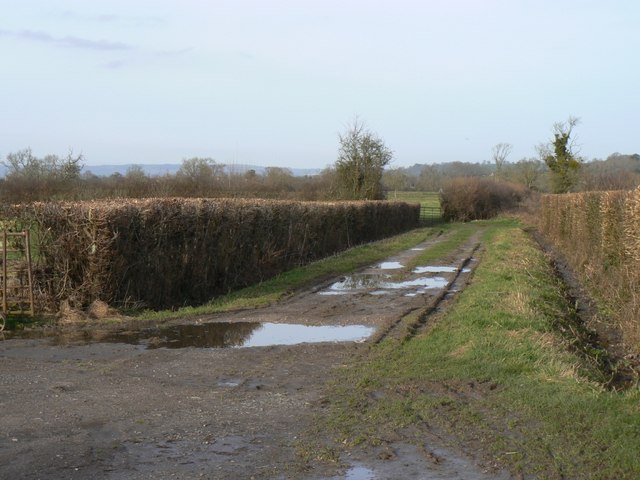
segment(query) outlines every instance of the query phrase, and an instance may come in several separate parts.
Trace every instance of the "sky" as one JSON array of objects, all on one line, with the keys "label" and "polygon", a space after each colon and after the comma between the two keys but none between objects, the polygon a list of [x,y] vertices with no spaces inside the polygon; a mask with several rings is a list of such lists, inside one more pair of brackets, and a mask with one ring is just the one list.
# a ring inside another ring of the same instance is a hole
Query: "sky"
[{"label": "sky", "polygon": [[35,155],[82,153],[86,165],[176,163],[191,157],[210,157],[221,163],[320,169],[336,162],[339,135],[358,117],[394,151],[393,167],[456,161],[471,162],[491,161],[492,146],[504,142],[514,145],[508,161],[536,156],[536,145],[552,140],[554,123],[580,117],[575,134],[583,158],[605,158],[612,153],[640,153],[640,1],[571,0],[278,0],[171,0],[0,0],[0,158],[29,146]]}]

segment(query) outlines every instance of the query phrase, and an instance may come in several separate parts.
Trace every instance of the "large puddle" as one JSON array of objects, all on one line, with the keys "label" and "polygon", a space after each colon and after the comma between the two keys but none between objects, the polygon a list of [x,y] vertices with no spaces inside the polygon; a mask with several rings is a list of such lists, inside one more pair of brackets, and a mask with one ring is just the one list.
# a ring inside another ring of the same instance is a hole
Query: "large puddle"
[{"label": "large puddle", "polygon": [[[365,291],[374,296],[389,294],[393,291],[414,289],[418,288],[415,293],[424,293],[428,290],[445,288],[448,284],[448,280],[440,276],[426,276],[404,281],[391,281],[391,275],[385,275],[359,274],[345,277],[339,281],[332,284],[324,290],[318,293],[325,296],[340,295]],[[450,270],[442,270],[442,266],[437,270],[429,270],[429,273],[438,272],[444,273]],[[428,273],[424,270],[422,273]]]},{"label": "large puddle", "polygon": [[457,267],[451,266],[421,266],[414,268],[413,273],[419,274],[430,273],[453,273],[457,272]]},{"label": "large puddle", "polygon": [[346,293],[350,291],[369,289],[374,289],[378,287],[382,281],[391,278],[390,275],[381,275],[360,274],[344,277],[339,281],[334,283],[327,289],[320,292],[320,295],[338,295]]},{"label": "large puddle", "polygon": [[335,342],[363,342],[374,332],[375,328],[361,325],[337,326],[311,326],[296,324],[261,323],[247,322],[215,322],[200,324],[186,324],[126,331],[85,330],[80,332],[48,334],[43,332],[32,332],[14,335],[13,338],[50,339],[53,345],[62,345],[100,343],[120,343],[138,345],[149,349],[160,348],[169,348],[173,349],[190,347],[203,348],[254,347],[281,345],[294,345],[304,343]]}]

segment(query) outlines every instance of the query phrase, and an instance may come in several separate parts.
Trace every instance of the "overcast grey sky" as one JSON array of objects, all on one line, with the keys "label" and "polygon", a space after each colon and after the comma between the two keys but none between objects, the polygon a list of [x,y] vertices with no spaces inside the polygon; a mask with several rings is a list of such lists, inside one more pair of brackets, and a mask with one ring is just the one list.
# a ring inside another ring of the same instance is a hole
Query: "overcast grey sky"
[{"label": "overcast grey sky", "polygon": [[459,160],[472,162],[489,160],[492,146],[503,141],[514,145],[510,161],[535,155],[535,145],[552,137],[552,124],[573,115],[582,118],[576,131],[583,156],[603,158],[614,152],[640,153],[640,2],[609,0],[443,0],[427,1],[323,0],[305,1],[87,0],[0,1],[0,157],[29,146],[38,155],[83,152],[87,164],[124,163],[175,163],[192,156],[210,156],[220,162],[297,167],[324,167],[336,161],[337,135],[356,114],[394,150],[394,166]]}]

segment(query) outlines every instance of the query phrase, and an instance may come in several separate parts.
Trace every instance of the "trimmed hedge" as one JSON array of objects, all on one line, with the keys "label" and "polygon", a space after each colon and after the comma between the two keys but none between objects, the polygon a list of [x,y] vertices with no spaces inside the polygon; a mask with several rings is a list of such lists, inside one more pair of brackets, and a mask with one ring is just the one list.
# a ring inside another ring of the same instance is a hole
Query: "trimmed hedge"
[{"label": "trimmed hedge", "polygon": [[621,328],[625,344],[640,353],[640,187],[632,191],[591,192],[543,196],[540,221],[540,230],[557,245],[598,299],[606,305],[612,316],[604,320]]},{"label": "trimmed hedge", "polygon": [[609,266],[627,264],[640,271],[640,188],[633,191],[588,192],[559,195],[544,195],[542,199],[541,222],[540,228],[543,233],[568,250],[579,250],[573,254],[578,255],[582,251],[592,261],[599,261]]},{"label": "trimmed hedge", "polygon": [[419,206],[396,202],[299,202],[252,200],[171,198],[167,199],[39,203],[18,207],[18,219],[31,225],[36,239],[34,247],[37,263],[36,280],[50,308],[56,308],[63,300],[78,308],[85,307],[95,300],[101,300],[113,305],[136,305],[156,309],[203,303],[231,290],[258,283],[283,271],[335,253],[355,245],[383,238],[417,227],[419,219]]}]

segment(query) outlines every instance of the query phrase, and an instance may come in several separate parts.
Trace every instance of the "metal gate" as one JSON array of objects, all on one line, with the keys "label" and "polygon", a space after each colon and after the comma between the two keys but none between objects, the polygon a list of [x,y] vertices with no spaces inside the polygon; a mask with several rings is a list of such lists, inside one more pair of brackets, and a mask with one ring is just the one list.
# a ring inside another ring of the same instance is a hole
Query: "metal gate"
[{"label": "metal gate", "polygon": [[432,226],[442,221],[442,211],[440,207],[428,206],[422,205],[420,212],[420,222],[421,226]]},{"label": "metal gate", "polygon": [[32,271],[29,231],[15,232],[4,230],[1,235],[0,254],[1,258],[0,281],[0,302],[1,306],[0,317],[0,330],[4,329],[7,317],[12,314],[33,316],[34,309]]}]

